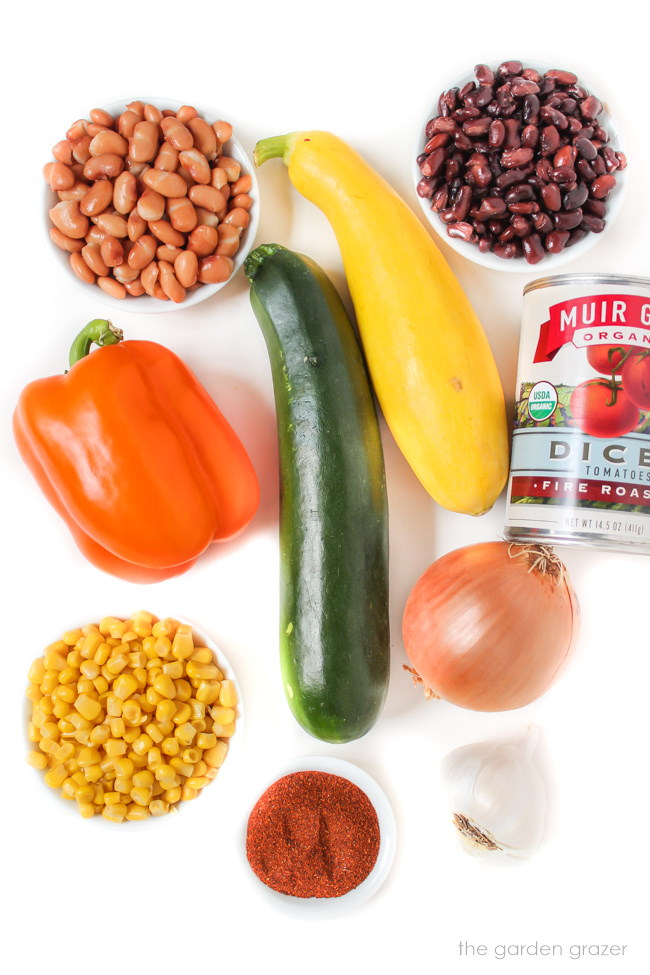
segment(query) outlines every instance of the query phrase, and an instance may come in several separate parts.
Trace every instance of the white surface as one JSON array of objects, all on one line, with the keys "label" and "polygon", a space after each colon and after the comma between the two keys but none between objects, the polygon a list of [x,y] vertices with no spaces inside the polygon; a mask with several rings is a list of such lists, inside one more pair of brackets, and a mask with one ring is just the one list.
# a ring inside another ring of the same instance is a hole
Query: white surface
[{"label": "white surface", "polygon": [[[2,523],[4,601],[2,822],[3,968],[15,975],[157,971],[359,973],[626,972],[639,975],[648,968],[646,817],[649,661],[647,629],[649,558],[586,550],[564,552],[583,610],[583,632],[570,666],[547,696],[519,713],[475,714],[423,698],[402,671],[401,614],[409,589],[434,557],[463,544],[500,537],[504,498],[480,521],[444,512],[429,499],[386,434],[384,439],[391,519],[392,682],[381,720],[363,740],[337,747],[315,742],[297,726],[282,696],[277,649],[277,463],[273,398],[266,352],[241,273],[221,294],[183,313],[116,318],[128,338],[152,338],[173,348],[194,369],[242,436],[263,485],[260,512],[241,540],[217,547],[186,575],[146,588],[108,577],[85,562],[17,457],[9,419],[19,391],[29,380],[64,370],[70,341],[83,323],[107,312],[106,302],[73,288],[55,265],[42,230],[42,164],[77,111],[144,91],[164,91],[182,101],[231,105],[234,129],[250,154],[256,139],[301,128],[329,128],[353,144],[418,209],[411,178],[413,131],[441,89],[475,62],[526,55],[574,69],[604,95],[625,136],[630,165],[625,203],[615,228],[590,254],[563,269],[648,275],[647,35],[630,2],[564,9],[467,3],[449,11],[407,0],[392,8],[334,0],[313,10],[303,2],[267,2],[242,6],[89,7],[56,15],[21,4],[5,19],[3,188]],[[199,798],[188,831],[180,814],[165,830],[103,832],[48,805],[24,758],[22,695],[30,662],[61,630],[82,617],[150,606],[191,618],[224,649],[242,685],[247,717],[237,771],[217,794]],[[375,898],[351,914],[323,923],[284,918],[250,897],[238,844],[248,798],[278,764],[310,754],[335,755],[366,769],[386,791],[396,815],[399,847],[390,876]],[[532,861],[506,870],[473,861],[457,845],[438,777],[439,762],[452,747],[522,729],[531,721],[542,729],[541,759],[552,795],[546,842]],[[323,216],[291,188],[282,162],[270,161],[259,172],[263,208],[258,242],[276,241],[310,255],[325,268],[348,301],[336,240]],[[483,270],[444,249],[486,326],[511,404],[514,388],[522,289],[528,277]],[[495,945],[559,944],[564,956],[497,961]],[[626,944],[624,956],[573,960],[568,952],[574,944]],[[460,958],[458,944],[486,945],[485,956]]]}]

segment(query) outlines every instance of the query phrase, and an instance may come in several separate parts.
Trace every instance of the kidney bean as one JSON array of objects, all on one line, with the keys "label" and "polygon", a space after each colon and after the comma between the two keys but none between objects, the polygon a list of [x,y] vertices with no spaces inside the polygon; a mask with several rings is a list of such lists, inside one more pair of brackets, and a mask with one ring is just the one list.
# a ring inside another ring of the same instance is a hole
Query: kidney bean
[{"label": "kidney bean", "polygon": [[540,236],[535,233],[533,233],[528,236],[523,238],[522,245],[524,256],[528,263],[534,265],[543,259],[545,253]]},{"label": "kidney bean", "polygon": [[189,197],[192,203],[217,214],[226,208],[227,202],[221,192],[212,186],[208,186],[196,184],[189,189]]},{"label": "kidney bean", "polygon": [[498,78],[506,78],[512,75],[520,75],[523,70],[523,65],[520,61],[514,60],[510,60],[501,63],[497,69],[496,74]]},{"label": "kidney bean", "polygon": [[543,212],[538,213],[533,215],[533,225],[540,235],[546,235],[553,231],[554,226],[553,222],[548,214]]},{"label": "kidney bean", "polygon": [[152,221],[160,220],[164,216],[166,205],[166,199],[161,193],[147,187],[137,201],[137,212],[142,219],[148,223]]},{"label": "kidney bean", "polygon": [[500,163],[504,168],[509,169],[517,168],[531,161],[534,154],[532,149],[527,147],[522,147],[517,149],[507,150],[502,153],[500,157]]},{"label": "kidney bean", "polygon": [[553,161],[553,167],[558,168],[567,167],[572,168],[576,160],[577,152],[574,146],[567,144],[559,149],[555,154]]},{"label": "kidney bean", "polygon": [[538,143],[539,137],[539,130],[537,126],[530,124],[523,129],[521,136],[521,142],[522,146],[534,149]]},{"label": "kidney bean", "polygon": [[441,211],[446,208],[448,200],[449,191],[447,186],[445,185],[437,189],[433,194],[431,202],[431,208],[436,211]]},{"label": "kidney bean", "polygon": [[536,124],[539,120],[540,104],[540,100],[537,94],[528,94],[524,99],[522,111],[522,119],[524,123],[531,124]]},{"label": "kidney bean", "polygon": [[506,203],[504,199],[496,196],[490,196],[484,198],[481,202],[480,207],[478,211],[479,219],[490,219],[499,217],[506,213]]},{"label": "kidney bean", "polygon": [[590,232],[595,233],[601,233],[604,229],[606,224],[604,219],[588,213],[583,215],[583,220],[580,226]]},{"label": "kidney bean", "polygon": [[94,216],[104,211],[111,204],[113,197],[113,185],[110,180],[99,180],[91,185],[80,201],[80,209],[82,213],[89,217]]},{"label": "kidney bean", "polygon": [[582,117],[590,121],[596,118],[602,111],[603,107],[600,101],[593,95],[590,95],[580,102],[579,108]]},{"label": "kidney bean", "polygon": [[480,138],[488,133],[491,123],[490,117],[485,117],[463,122],[462,130],[465,135],[471,138]]},{"label": "kidney bean", "polygon": [[589,191],[591,196],[598,200],[605,199],[614,187],[616,183],[616,179],[614,175],[610,173],[598,176],[591,184]]},{"label": "kidney bean", "polygon": [[514,214],[520,214],[533,215],[540,211],[540,205],[535,201],[522,201],[509,204],[507,209]]},{"label": "kidney bean", "polygon": [[607,209],[605,201],[595,199],[590,197],[586,201],[584,205],[583,210],[588,213],[601,218],[605,217]]},{"label": "kidney bean", "polygon": [[165,261],[158,261],[159,273],[159,279],[162,289],[169,299],[176,303],[182,302],[186,295],[186,290],[179,282],[175,275],[173,266]]},{"label": "kidney bean", "polygon": [[551,179],[556,183],[568,183],[576,180],[576,171],[570,167],[566,166],[559,166],[561,167],[554,168],[551,173]]},{"label": "kidney bean", "polygon": [[584,182],[581,182],[573,189],[566,192],[563,198],[563,205],[565,210],[571,210],[582,206],[588,198],[589,194],[588,188]]},{"label": "kidney bean", "polygon": [[583,213],[581,208],[578,208],[572,211],[555,213],[553,217],[555,228],[559,230],[571,230],[580,225],[583,219]]},{"label": "kidney bean", "polygon": [[179,174],[150,168],[142,174],[141,180],[146,186],[165,197],[171,198],[184,196],[187,192],[187,183]]},{"label": "kidney bean", "polygon": [[465,222],[459,222],[455,221],[448,224],[447,232],[450,237],[463,240],[467,242],[474,242],[476,239],[476,235],[472,224]]},{"label": "kidney bean", "polygon": [[456,221],[461,222],[465,220],[470,208],[472,196],[472,191],[470,187],[466,185],[461,187],[456,197],[452,206],[452,212]]},{"label": "kidney bean", "polygon": [[616,152],[606,145],[602,151],[602,158],[604,159],[607,173],[611,173],[619,169],[619,160]]},{"label": "kidney bean", "polygon": [[191,177],[195,182],[208,185],[211,178],[211,168],[207,157],[197,150],[193,149],[181,151],[179,154],[179,162],[181,166]]},{"label": "kidney bean", "polygon": [[517,255],[517,248],[512,242],[499,242],[494,245],[493,252],[496,256],[507,260],[515,258]]},{"label": "kidney bean", "polygon": [[498,118],[491,120],[488,132],[488,143],[491,148],[499,148],[503,143],[506,132],[504,122]]},{"label": "kidney bean", "polygon": [[197,117],[198,113],[195,107],[187,105],[183,105],[175,114],[175,117],[184,124],[187,124],[192,119]]},{"label": "kidney bean", "polygon": [[437,177],[444,165],[447,157],[447,150],[443,147],[437,147],[427,158],[419,168],[423,176],[431,178]]},{"label": "kidney bean", "polygon": [[540,134],[540,150],[542,155],[548,155],[556,152],[560,144],[560,135],[556,125],[547,125],[542,128]]},{"label": "kidney bean", "polygon": [[532,199],[534,194],[533,188],[528,183],[519,183],[507,190],[504,197],[506,203],[509,204]]},{"label": "kidney bean", "polygon": [[474,72],[477,82],[482,86],[489,86],[493,85],[495,78],[494,72],[486,64],[479,64],[474,67]]},{"label": "kidney bean", "polygon": [[85,180],[92,181],[104,178],[115,178],[121,173],[124,167],[124,158],[114,153],[107,153],[102,155],[90,157],[85,164],[83,172]]},{"label": "kidney bean", "polygon": [[576,164],[576,171],[586,182],[590,182],[596,178],[596,173],[591,165],[584,159],[579,159]]}]

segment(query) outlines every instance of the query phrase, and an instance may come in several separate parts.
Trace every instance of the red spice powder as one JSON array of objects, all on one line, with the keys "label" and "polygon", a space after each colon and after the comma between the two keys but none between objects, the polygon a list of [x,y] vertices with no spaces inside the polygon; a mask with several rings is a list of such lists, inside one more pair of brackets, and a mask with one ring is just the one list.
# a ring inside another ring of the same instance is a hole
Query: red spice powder
[{"label": "red spice powder", "polygon": [[250,865],[260,880],[276,891],[299,897],[338,897],[357,887],[373,869],[379,851],[380,833],[376,811],[363,791],[345,778],[328,773],[305,771],[290,774],[278,780],[259,799],[249,816],[246,849]]}]

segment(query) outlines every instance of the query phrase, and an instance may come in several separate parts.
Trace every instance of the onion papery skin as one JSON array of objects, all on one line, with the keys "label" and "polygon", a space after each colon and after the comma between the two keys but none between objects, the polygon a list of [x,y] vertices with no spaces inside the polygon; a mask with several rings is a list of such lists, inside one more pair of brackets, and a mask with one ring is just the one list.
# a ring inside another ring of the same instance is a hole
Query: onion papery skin
[{"label": "onion papery skin", "polygon": [[421,576],[408,597],[403,618],[403,638],[408,657],[419,678],[434,695],[460,707],[478,711],[501,711],[521,708],[541,696],[553,682],[575,643],[579,626],[579,606],[566,569],[548,547],[491,542],[458,548],[435,561]]}]

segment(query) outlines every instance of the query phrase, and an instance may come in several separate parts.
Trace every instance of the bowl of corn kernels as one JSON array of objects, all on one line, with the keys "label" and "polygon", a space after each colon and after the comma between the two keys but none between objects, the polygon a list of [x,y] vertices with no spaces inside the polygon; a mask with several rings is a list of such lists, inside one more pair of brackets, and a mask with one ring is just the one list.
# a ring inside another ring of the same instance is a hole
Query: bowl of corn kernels
[{"label": "bowl of corn kernels", "polygon": [[34,660],[28,674],[28,761],[45,783],[68,807],[84,818],[115,824],[158,820],[181,809],[190,800],[196,799],[217,777],[243,722],[239,688],[231,666],[220,649],[204,634],[186,621],[139,611],[126,618],[109,616],[65,631]]}]

